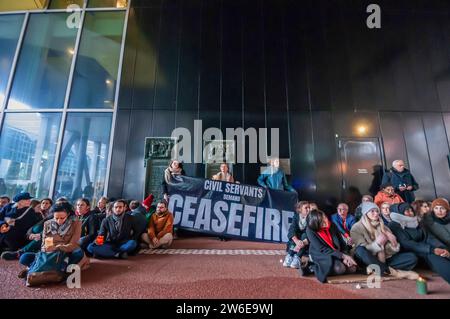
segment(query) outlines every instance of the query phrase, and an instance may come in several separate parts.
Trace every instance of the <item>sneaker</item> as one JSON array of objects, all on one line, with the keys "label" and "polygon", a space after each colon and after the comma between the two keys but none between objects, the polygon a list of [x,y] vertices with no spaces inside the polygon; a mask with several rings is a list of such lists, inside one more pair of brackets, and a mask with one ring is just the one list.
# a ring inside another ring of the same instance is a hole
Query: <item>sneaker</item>
[{"label": "sneaker", "polygon": [[283,265],[285,267],[289,267],[291,265],[293,257],[288,254],[287,254],[284,260]]},{"label": "sneaker", "polygon": [[18,251],[6,251],[1,254],[1,259],[6,260],[18,260],[20,256]]},{"label": "sneaker", "polygon": [[300,258],[296,255],[295,254],[290,265],[290,268],[299,269],[300,267]]}]

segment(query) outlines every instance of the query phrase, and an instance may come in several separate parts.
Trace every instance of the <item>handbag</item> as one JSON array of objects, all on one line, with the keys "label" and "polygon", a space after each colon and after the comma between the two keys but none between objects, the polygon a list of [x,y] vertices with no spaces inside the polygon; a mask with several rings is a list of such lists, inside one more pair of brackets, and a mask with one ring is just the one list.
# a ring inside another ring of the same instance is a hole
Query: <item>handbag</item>
[{"label": "handbag", "polygon": [[64,260],[66,256],[65,252],[59,251],[55,251],[53,252],[39,252],[36,254],[35,261],[31,265],[28,272],[27,279],[27,286],[36,286],[49,283],[58,283],[64,280],[65,276],[64,269],[66,265]]}]

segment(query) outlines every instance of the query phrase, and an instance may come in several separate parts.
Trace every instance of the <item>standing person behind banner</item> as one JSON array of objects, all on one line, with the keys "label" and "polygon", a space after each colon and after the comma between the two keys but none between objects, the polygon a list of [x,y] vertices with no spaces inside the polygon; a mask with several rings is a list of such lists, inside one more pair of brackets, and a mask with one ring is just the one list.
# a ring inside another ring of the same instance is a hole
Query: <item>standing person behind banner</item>
[{"label": "standing person behind banner", "polygon": [[164,198],[168,203],[169,199],[168,188],[167,185],[173,182],[173,180],[177,180],[181,177],[179,176],[184,176],[185,174],[182,163],[177,160],[172,160],[169,165],[169,167],[165,170],[164,174],[164,178],[162,183],[163,189],[163,194]]},{"label": "standing person behind banner", "polygon": [[221,181],[233,183],[237,183],[234,179],[233,175],[229,172],[229,165],[226,163],[222,163],[220,166],[220,172],[212,176],[212,179]]},{"label": "standing person behind banner", "polygon": [[265,169],[258,178],[257,181],[260,186],[271,189],[287,191],[296,192],[292,186],[288,184],[286,176],[284,172],[280,167],[279,158],[272,158],[269,160],[270,166]]},{"label": "standing person behind banner", "polygon": [[344,241],[337,228],[328,218],[325,213],[319,210],[315,210],[310,212],[307,219],[307,237],[310,243],[309,250],[311,261],[313,263],[312,268],[317,278],[320,282],[324,283],[329,275],[342,275],[346,273],[354,273],[357,269],[357,264],[353,258],[349,255],[348,246]]},{"label": "standing person behind banner", "polygon": [[152,215],[149,224],[148,233],[142,234],[141,238],[151,249],[162,248],[167,249],[172,244],[173,238],[172,231],[173,233],[173,223],[174,221],[173,214],[168,210],[166,201],[163,200],[158,203],[156,212]]},{"label": "standing person behind banner", "polygon": [[418,184],[409,170],[405,168],[405,164],[403,160],[393,160],[392,167],[389,171],[385,173],[382,180],[382,184],[391,183],[394,187],[395,191],[405,202],[412,203],[415,199],[414,191],[419,190],[419,184]]},{"label": "standing person behind banner", "polygon": [[333,214],[331,217],[332,222],[335,224],[342,236],[347,245],[352,246],[352,241],[350,235],[351,228],[352,228],[356,221],[353,215],[349,214],[349,206],[345,203],[340,203],[337,208],[337,213]]}]

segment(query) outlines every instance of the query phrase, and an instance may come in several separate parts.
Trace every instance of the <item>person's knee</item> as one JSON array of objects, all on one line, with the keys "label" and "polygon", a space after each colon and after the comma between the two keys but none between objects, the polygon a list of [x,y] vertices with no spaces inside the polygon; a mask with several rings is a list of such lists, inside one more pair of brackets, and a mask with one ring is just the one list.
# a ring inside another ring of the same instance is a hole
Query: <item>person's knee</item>
[{"label": "person's knee", "polygon": [[94,243],[90,243],[87,247],[87,251],[91,254],[94,254],[95,248]]}]

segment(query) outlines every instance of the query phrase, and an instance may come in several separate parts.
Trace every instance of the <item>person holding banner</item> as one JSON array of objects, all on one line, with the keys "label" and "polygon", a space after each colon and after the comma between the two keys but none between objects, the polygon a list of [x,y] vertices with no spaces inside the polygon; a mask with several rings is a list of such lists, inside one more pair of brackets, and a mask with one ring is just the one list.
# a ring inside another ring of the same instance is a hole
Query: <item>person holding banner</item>
[{"label": "person holding banner", "polygon": [[309,242],[306,235],[307,221],[307,217],[310,212],[310,207],[308,201],[301,201],[296,204],[296,211],[289,229],[288,236],[289,240],[287,244],[287,253],[282,266],[301,270],[303,275],[307,272],[309,249]]},{"label": "person holding banner", "polygon": [[185,174],[182,163],[177,160],[172,160],[169,165],[169,167],[165,170],[164,174],[164,178],[162,183],[163,189],[163,194],[164,198],[168,203],[169,199],[167,184],[172,183],[174,179],[175,180],[179,179],[180,176],[184,176]]},{"label": "person holding banner", "polygon": [[222,163],[220,166],[220,172],[212,176],[213,181],[214,180],[218,180],[226,182],[235,183],[236,183],[232,174],[230,173],[229,172],[229,165],[226,163]]},{"label": "person holding banner", "polygon": [[271,189],[287,191],[295,192],[294,188],[288,184],[286,176],[284,172],[280,167],[280,163],[279,158],[271,158],[269,161],[270,166],[265,169],[258,178],[257,181],[260,186]]},{"label": "person holding banner", "polygon": [[346,273],[354,273],[357,269],[357,263],[349,254],[347,245],[343,239],[334,223],[330,222],[325,213],[319,210],[315,210],[310,212],[307,219],[307,227],[306,234],[310,243],[309,250],[311,261],[313,263],[312,268],[318,280],[323,283],[326,282],[328,276],[333,275],[342,275]]}]

